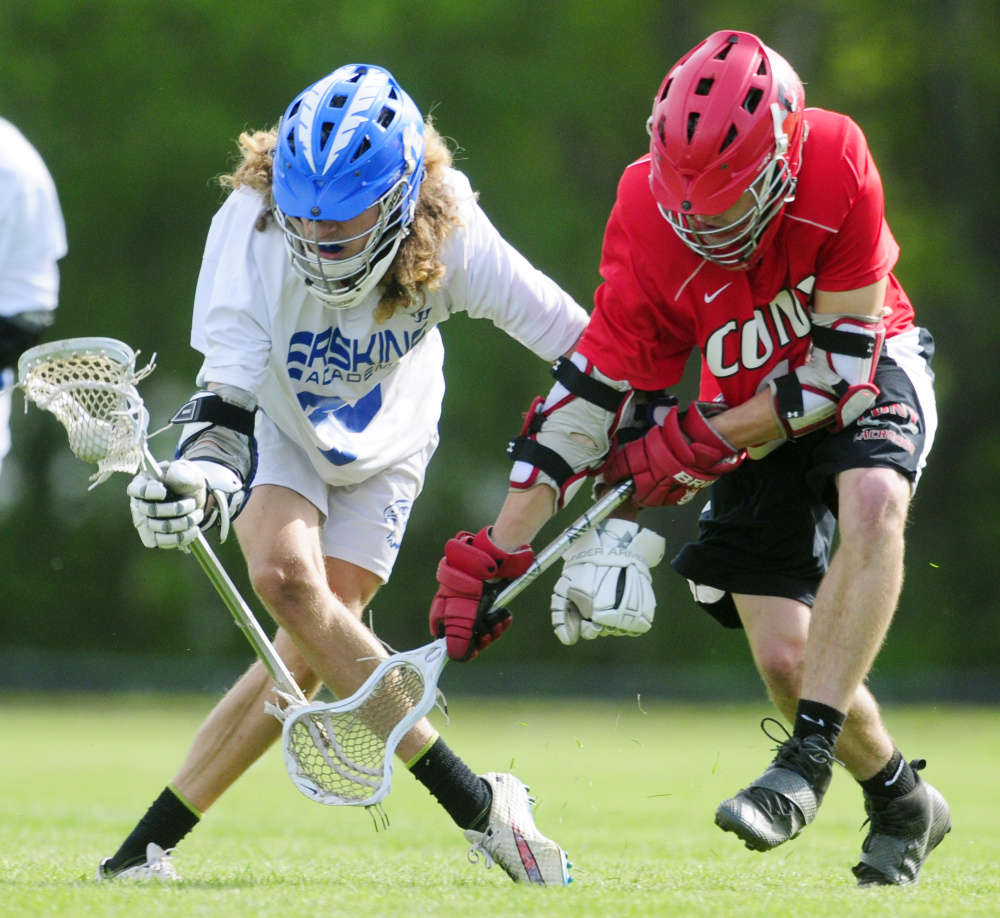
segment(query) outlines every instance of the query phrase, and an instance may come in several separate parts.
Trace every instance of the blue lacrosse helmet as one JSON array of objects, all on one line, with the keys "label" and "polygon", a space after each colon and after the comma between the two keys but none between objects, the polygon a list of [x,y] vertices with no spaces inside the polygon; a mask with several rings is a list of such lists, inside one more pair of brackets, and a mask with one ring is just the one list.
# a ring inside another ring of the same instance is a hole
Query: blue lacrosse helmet
[{"label": "blue lacrosse helmet", "polygon": [[[350,308],[366,296],[384,275],[412,223],[424,170],[423,117],[414,103],[388,71],[373,65],[353,64],[343,66],[303,91],[289,106],[280,123],[273,165],[272,206],[277,223],[282,228],[293,268],[317,298],[331,307]],[[379,208],[375,226],[350,239],[337,239],[338,245],[323,244],[316,222],[352,220],[375,205]],[[362,249],[349,257],[338,257],[330,251],[367,236]]]}]

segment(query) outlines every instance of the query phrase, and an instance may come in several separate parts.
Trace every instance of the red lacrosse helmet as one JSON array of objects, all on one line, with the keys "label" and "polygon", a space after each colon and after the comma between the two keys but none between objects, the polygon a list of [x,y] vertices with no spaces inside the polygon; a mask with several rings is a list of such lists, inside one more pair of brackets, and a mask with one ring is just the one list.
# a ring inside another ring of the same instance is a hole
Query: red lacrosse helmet
[{"label": "red lacrosse helmet", "polygon": [[[783,206],[793,199],[805,133],[803,114],[805,99],[801,82],[787,61],[748,32],[717,31],[681,59],[667,75],[657,95],[647,127],[651,136],[651,189],[660,210],[684,242],[702,257],[728,268],[745,268],[757,251],[772,240]],[[748,190],[754,199],[751,208],[727,226],[706,228],[688,218],[719,215],[733,207]]]}]

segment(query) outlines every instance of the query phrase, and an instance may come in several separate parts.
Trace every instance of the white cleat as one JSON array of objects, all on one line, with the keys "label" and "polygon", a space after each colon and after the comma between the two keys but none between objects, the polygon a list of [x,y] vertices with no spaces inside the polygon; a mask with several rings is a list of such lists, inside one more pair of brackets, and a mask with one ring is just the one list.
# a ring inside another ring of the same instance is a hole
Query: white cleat
[{"label": "white cleat", "polygon": [[534,800],[528,794],[528,789],[521,781],[509,774],[491,773],[481,777],[490,784],[493,798],[488,824],[484,833],[466,829],[465,836],[473,844],[468,853],[470,862],[477,863],[481,852],[488,870],[495,862],[516,882],[542,886],[565,886],[572,882],[569,872],[570,866],[566,854],[557,843],[543,836],[536,827],[532,811]]},{"label": "white cleat", "polygon": [[180,879],[178,872],[172,862],[172,851],[166,851],[154,843],[150,843],[147,847],[145,862],[127,868],[117,873],[107,872],[106,865],[112,858],[106,858],[102,860],[98,868],[96,879],[100,881],[115,880],[162,881],[175,881]]}]

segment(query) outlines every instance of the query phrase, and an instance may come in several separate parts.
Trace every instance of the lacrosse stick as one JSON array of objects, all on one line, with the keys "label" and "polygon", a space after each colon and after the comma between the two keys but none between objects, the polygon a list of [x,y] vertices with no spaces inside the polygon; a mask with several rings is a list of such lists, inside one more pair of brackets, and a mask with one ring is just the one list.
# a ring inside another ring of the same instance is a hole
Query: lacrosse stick
[{"label": "lacrosse stick", "polygon": [[[382,661],[358,690],[348,698],[331,703],[316,702],[305,706],[292,706],[282,713],[284,762],[293,783],[307,798],[328,805],[376,806],[390,793],[394,752],[399,742],[436,705],[438,680],[448,659],[444,637],[422,647],[393,655]],[[632,494],[635,485],[627,480],[611,490],[539,553],[527,571],[497,594],[492,605],[505,605],[518,595],[567,551],[574,542],[606,517]]]},{"label": "lacrosse stick", "polygon": [[[79,458],[98,465],[91,489],[116,472],[136,473],[144,465],[152,475],[162,480],[162,473],[147,444],[148,415],[135,384],[154,369],[156,355],[142,371],[135,368],[136,354],[128,345],[110,338],[90,337],[61,340],[38,346],[23,353],[18,364],[18,383],[27,401],[55,415],[67,431],[70,449]],[[201,533],[189,547],[289,704],[304,704],[308,701]]]}]

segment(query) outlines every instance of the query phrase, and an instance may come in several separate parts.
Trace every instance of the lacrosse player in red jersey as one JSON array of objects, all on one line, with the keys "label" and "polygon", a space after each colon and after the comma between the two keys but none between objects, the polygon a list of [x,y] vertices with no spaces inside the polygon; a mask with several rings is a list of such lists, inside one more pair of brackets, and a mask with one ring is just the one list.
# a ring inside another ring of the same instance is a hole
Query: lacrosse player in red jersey
[{"label": "lacrosse player in red jersey", "polygon": [[[129,486],[135,524],[148,547],[177,548],[216,524],[222,537],[235,528],[254,588],[280,627],[275,644],[299,685],[311,697],[324,682],[341,699],[355,692],[387,652],[361,621],[362,612],[392,570],[409,516],[434,450],[444,389],[442,340],[437,325],[457,311],[488,319],[549,362],[572,348],[588,320],[584,310],[502,239],[479,207],[466,177],[451,168],[450,152],[392,76],[379,67],[347,64],[293,99],[276,130],[242,135],[243,163],[222,181],[232,192],[212,222],[195,299],[192,345],[205,355],[197,393],[173,419],[183,426],[176,461],[164,464],[164,483],[141,473]],[[279,737],[281,724],[265,710],[275,686],[259,661],[227,694],[203,724],[181,769],[114,856],[101,863],[99,877],[173,878],[177,872],[169,853],[223,792]],[[396,753],[466,833],[473,857],[499,864],[515,882],[562,886],[570,881],[565,853],[535,827],[526,787],[510,774],[474,775],[424,719],[401,742]],[[516,574],[531,562],[527,552],[514,556],[505,570]]]},{"label": "lacrosse player in red jersey", "polygon": [[10,447],[9,423],[14,370],[21,353],[35,345],[52,322],[58,298],[59,278],[58,261],[66,254],[67,248],[64,220],[53,180],[39,153],[14,125],[0,117],[0,466]]},{"label": "lacrosse player in red jersey", "polygon": [[[512,444],[512,491],[493,529],[449,543],[431,616],[432,628],[452,635],[451,656],[467,658],[494,638],[477,621],[510,550],[520,552],[586,474],[600,470],[606,484],[633,479],[637,507],[676,505],[707,494],[698,540],[682,548],[672,566],[689,581],[695,600],[727,628],[743,628],[771,699],[793,726],[764,775],[719,806],[715,822],[754,850],[767,851],[798,835],[814,818],[839,760],[861,785],[870,826],[855,873],[859,885],[906,885],[916,882],[926,857],[952,827],[947,802],[896,749],[864,680],[889,626],[901,590],[907,507],[936,433],[930,334],[915,325],[913,308],[892,271],[899,249],[886,223],[880,178],[860,128],[845,115],[805,107],[802,85],[789,64],[752,34],[718,31],[687,54],[666,74],[649,120],[650,152],[625,169],[607,228],[594,313],[575,355],[558,366],[556,387],[533,406],[521,437]],[[553,598],[552,620],[561,641],[647,630],[653,609],[647,571],[662,550],[632,522],[617,519],[569,556]],[[677,385],[688,356],[697,347],[702,358],[701,398],[686,408],[649,396]],[[645,434],[627,441],[619,428],[647,400]],[[834,528],[841,542],[831,557]]]}]

